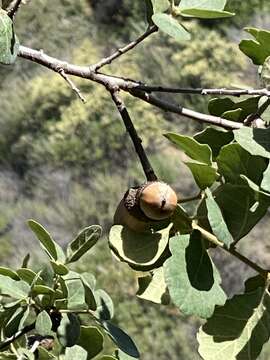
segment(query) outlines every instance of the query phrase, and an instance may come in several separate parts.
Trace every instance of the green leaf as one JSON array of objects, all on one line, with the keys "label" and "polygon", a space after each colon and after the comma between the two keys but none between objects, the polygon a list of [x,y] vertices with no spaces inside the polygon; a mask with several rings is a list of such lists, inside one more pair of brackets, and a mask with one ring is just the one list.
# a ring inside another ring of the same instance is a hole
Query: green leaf
[{"label": "green leaf", "polygon": [[234,16],[235,14],[230,12],[224,11],[213,10],[194,8],[190,8],[192,9],[185,9],[181,10],[181,15],[185,17],[193,17],[205,19],[210,19],[225,18]]},{"label": "green leaf", "polygon": [[117,360],[117,358],[113,356],[109,355],[104,355],[101,357],[97,359],[100,360]]},{"label": "green leaf", "polygon": [[201,329],[198,335],[199,347],[199,352],[204,360],[233,360],[238,359],[249,360],[253,360],[257,359],[262,349],[263,344],[269,340],[270,332],[270,303],[269,294],[263,287],[256,290],[242,295],[237,295],[227,301],[223,307],[217,307],[213,316]]},{"label": "green leaf", "polygon": [[243,117],[243,112],[241,108],[236,108],[238,109],[228,111],[223,113],[222,116],[222,118],[237,122],[241,122],[241,120]]},{"label": "green leaf", "polygon": [[183,207],[178,204],[174,213],[172,217],[173,227],[176,231],[180,232],[181,234],[190,233],[192,229],[192,220],[187,213]]},{"label": "green leaf", "polygon": [[[247,186],[230,184],[226,184],[218,187],[218,189],[214,191],[215,200],[222,212],[222,214],[229,231],[235,240],[238,240],[245,236],[257,223],[265,214],[269,204],[266,202],[260,202],[255,211],[252,208],[258,200],[258,194]],[[203,203],[198,211],[198,217],[206,215],[206,209],[203,211]],[[207,228],[207,224],[201,217],[200,222],[201,226]]]},{"label": "green leaf", "polygon": [[226,131],[209,127],[208,127],[199,133],[194,136],[194,139],[198,142],[202,144],[207,144],[211,148],[214,159],[218,156],[219,153],[221,148],[232,141],[234,137],[232,131]]},{"label": "green leaf", "polygon": [[80,322],[77,315],[72,313],[67,313],[69,314],[63,314],[60,325],[57,330],[58,338],[60,342],[63,347],[71,347],[76,344],[80,336]]},{"label": "green leaf", "polygon": [[53,295],[55,294],[55,290],[47,286],[43,285],[34,285],[32,288],[32,293],[36,295],[43,295],[41,294],[49,295]]},{"label": "green leaf", "polygon": [[121,329],[115,325],[110,322],[106,321],[101,322],[102,326],[111,338],[113,341],[122,351],[130,356],[135,358],[139,358],[140,356],[139,352],[135,344],[131,338]]},{"label": "green leaf", "polygon": [[75,272],[71,271],[69,271],[69,273],[63,277],[66,287],[68,294],[68,309],[72,309],[73,310],[78,309],[82,310],[83,309],[87,309],[88,307],[85,302],[85,291],[83,283],[81,278],[79,274]]},{"label": "green leaf", "polygon": [[264,86],[264,87],[269,88],[270,86],[270,56],[268,56],[264,62],[261,73],[261,79]]},{"label": "green leaf", "polygon": [[164,276],[164,272],[163,267],[160,268],[155,270],[153,274],[138,278],[138,282],[139,288],[136,295],[140,298],[159,304],[164,304],[168,303],[168,299],[169,297],[167,293],[167,286],[165,282]]},{"label": "green leaf", "polygon": [[169,9],[170,4],[168,0],[150,0],[152,1],[152,5],[153,7],[154,13],[162,13]]},{"label": "green leaf", "polygon": [[52,238],[51,236],[43,226],[37,222],[33,220],[28,220],[28,224],[31,229],[35,234],[40,242],[42,246],[50,258],[53,260],[65,261],[65,256],[62,249],[60,247]]},{"label": "green leaf", "polygon": [[153,13],[153,9],[152,0],[146,0],[144,1],[145,3],[145,8],[146,16],[147,24],[148,22],[149,26],[152,26],[153,24],[152,17]]},{"label": "green leaf", "polygon": [[69,270],[65,265],[61,263],[56,261],[50,260],[51,265],[53,270],[55,274],[60,275],[66,275],[69,271]]},{"label": "green leaf", "polygon": [[255,155],[264,157],[270,159],[270,128],[264,129],[259,129],[246,127],[242,127],[241,129],[233,131],[236,142],[240,144],[242,148],[248,151],[251,155]]},{"label": "green leaf", "polygon": [[[17,354],[25,360],[25,359],[30,360],[35,360],[35,355],[28,349],[24,348],[20,347],[22,348],[17,349]],[[17,358],[18,360],[18,357]]]},{"label": "green leaf", "polygon": [[218,178],[219,177],[217,173],[216,169],[209,165],[204,164],[196,162],[185,162],[185,163],[191,171],[195,181],[199,188],[203,190],[206,188],[211,186]]},{"label": "green leaf", "polygon": [[265,123],[268,127],[270,123],[270,112],[269,97],[265,96],[262,96],[259,101],[258,106],[259,108],[264,110],[260,116],[260,120],[261,118]]},{"label": "green leaf", "polygon": [[35,325],[35,329],[39,335],[44,336],[49,335],[51,331],[52,326],[52,322],[50,317],[46,310],[42,310],[37,316]]},{"label": "green leaf", "polygon": [[21,268],[27,268],[28,266],[28,265],[30,258],[30,253],[27,253],[27,254],[23,259]]},{"label": "green leaf", "polygon": [[15,62],[19,49],[19,42],[14,32],[13,25],[13,23],[11,19],[8,15],[6,11],[0,9],[0,63],[7,64],[11,64]]},{"label": "green leaf", "polygon": [[262,178],[262,174],[266,168],[266,161],[261,157],[257,156],[253,156],[238,144],[235,143],[227,145],[222,148],[218,157],[217,158],[218,169],[219,173],[223,175],[226,181],[232,183],[242,183],[239,175],[244,175],[246,176],[257,184],[261,182]]},{"label": "green leaf", "polygon": [[12,336],[18,331],[20,323],[23,317],[26,310],[26,308],[18,307],[5,325],[4,329],[5,335],[6,337],[10,337]]},{"label": "green leaf", "polygon": [[179,7],[181,9],[185,9],[196,8],[212,10],[223,10],[226,4],[226,1],[228,0],[181,0]]},{"label": "green leaf", "polygon": [[260,95],[255,97],[251,97],[247,99],[235,102],[229,98],[215,98],[210,100],[208,106],[209,113],[212,115],[217,116],[231,120],[241,122],[249,115],[256,112],[258,108],[258,103],[260,99]]},{"label": "green leaf", "polygon": [[253,210],[254,206],[256,208],[259,204],[261,202],[259,201],[268,203],[269,206],[270,204],[270,194],[266,192],[265,192],[255,183],[247,177],[245,175],[241,175],[241,179],[245,181],[245,182],[250,188],[254,192],[256,201],[250,211],[255,211]]},{"label": "green leaf", "polygon": [[100,319],[103,320],[109,320],[113,318],[114,314],[114,307],[113,302],[111,298],[104,290],[100,289],[99,289],[94,292],[96,303],[96,307],[95,316]]},{"label": "green leaf", "polygon": [[94,288],[93,283],[93,278],[91,279],[92,278],[86,275],[90,275],[91,276],[92,274],[83,273],[85,274],[81,274],[81,279],[84,287],[85,295],[85,302],[90,310],[96,311],[97,307],[96,299],[93,292]]},{"label": "green leaf", "polygon": [[180,311],[187,315],[197,315],[203,318],[209,318],[213,313],[216,305],[223,305],[226,300],[226,296],[221,287],[220,288],[221,279],[217,269],[209,257],[203,241],[199,232],[195,231],[190,235],[181,235],[175,236],[170,239],[170,248],[172,256],[165,262],[164,266],[165,280],[168,287],[171,298],[175,305],[179,307]]},{"label": "green leaf", "polygon": [[270,164],[269,162],[268,166],[263,175],[262,183],[261,184],[261,188],[265,191],[270,193]]},{"label": "green leaf", "polygon": [[9,268],[4,267],[0,267],[0,275],[1,275],[9,277],[14,280],[20,280],[20,278],[17,274],[16,272]]},{"label": "green leaf", "polygon": [[208,188],[206,191],[207,198],[206,200],[206,204],[208,212],[208,219],[213,232],[215,236],[229,248],[230,244],[234,242],[232,235],[231,235],[223,218],[222,213],[219,207],[215,201],[211,192]]},{"label": "green leaf", "polygon": [[92,290],[94,290],[96,285],[96,280],[95,276],[91,273],[87,272],[84,272],[80,274],[80,275],[82,279],[83,283],[87,284]]},{"label": "green leaf", "polygon": [[33,281],[35,280],[36,276],[38,277],[37,278],[35,284],[40,285],[44,284],[44,282],[40,276],[38,276],[37,275],[33,270],[25,268],[21,268],[17,270],[17,273],[20,278],[20,279],[24,281],[30,285],[32,285]]},{"label": "green leaf", "polygon": [[23,281],[16,281],[10,278],[3,275],[0,275],[0,293],[6,295],[8,295],[16,299],[22,299],[27,297],[29,293],[30,289],[29,285],[28,285]]},{"label": "green leaf", "polygon": [[254,40],[243,40],[241,41],[239,46],[240,50],[252,60],[255,65],[262,65],[265,61],[268,56],[270,56],[270,31],[254,28],[246,28],[244,29],[256,39]]},{"label": "green leaf", "polygon": [[157,13],[152,16],[153,23],[154,22],[158,27],[158,28],[173,38],[178,41],[186,41],[191,39],[190,35],[180,23],[174,18],[170,15],[158,13]]},{"label": "green leaf", "polygon": [[48,351],[44,348],[40,346],[38,349],[38,360],[48,360],[52,359],[57,360],[57,359],[52,353]]},{"label": "green leaf", "polygon": [[30,311],[30,307],[28,305],[25,309],[24,313],[20,321],[18,329],[19,330],[23,329],[26,325],[27,324],[29,324],[29,320],[30,318],[32,323],[32,315]]},{"label": "green leaf", "polygon": [[211,150],[209,146],[205,144],[200,144],[199,142],[192,138],[188,136],[183,136],[178,134],[172,133],[168,133],[164,135],[167,138],[188,156],[192,159],[201,163],[208,164],[206,165],[211,165],[212,163],[212,154]]},{"label": "green leaf", "polygon": [[103,349],[103,340],[104,340],[103,336],[101,332],[97,327],[91,326],[81,326],[79,341],[76,343],[87,351],[87,360],[89,360],[93,358],[100,353]]},{"label": "green leaf", "polygon": [[165,250],[168,243],[169,233],[172,223],[166,228],[156,232],[138,233],[126,227],[119,225],[115,225],[111,228],[109,236],[109,244],[111,248],[114,252],[121,260],[130,264],[141,266],[154,266]]},{"label": "green leaf", "polygon": [[102,231],[101,227],[97,225],[93,225],[82,230],[74,240],[68,245],[67,252],[67,261],[65,262],[69,263],[74,262],[81,258],[89,249],[93,247],[101,236]]},{"label": "green leaf", "polygon": [[66,348],[65,353],[65,360],[76,360],[74,359],[83,360],[87,360],[87,354],[86,350],[81,347],[77,345],[74,346]]}]

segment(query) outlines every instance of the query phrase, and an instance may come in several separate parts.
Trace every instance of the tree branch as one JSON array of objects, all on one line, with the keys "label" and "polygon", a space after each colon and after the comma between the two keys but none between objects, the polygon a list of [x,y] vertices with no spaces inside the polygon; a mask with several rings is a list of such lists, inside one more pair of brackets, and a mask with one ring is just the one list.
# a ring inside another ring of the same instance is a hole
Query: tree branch
[{"label": "tree branch", "polygon": [[266,277],[269,271],[262,268],[258,265],[243,255],[238,252],[234,247],[227,248],[224,243],[219,240],[216,236],[199,226],[194,220],[192,223],[192,228],[195,230],[199,230],[204,238],[215,245],[221,248],[225,251],[229,253],[234,256],[254,270],[264,277]]},{"label": "tree branch", "polygon": [[259,89],[235,89],[217,88],[213,89],[201,88],[180,88],[157,86],[151,86],[140,84],[138,82],[137,90],[141,90],[149,93],[154,92],[160,92],[180,94],[191,94],[206,95],[229,96],[234,96],[238,97],[247,95],[252,96],[265,96],[270,97],[270,92],[267,88]]},{"label": "tree branch", "polygon": [[114,102],[120,114],[125,125],[127,131],[134,145],[136,151],[139,158],[145,174],[147,181],[156,181],[157,177],[149,161],[142,144],[142,140],[139,137],[128,112],[122,99],[118,96],[117,91],[111,91],[111,95]]},{"label": "tree branch", "polygon": [[145,31],[145,33],[138,37],[138,38],[127,45],[119,49],[111,55],[110,56],[103,59],[94,65],[91,66],[91,69],[95,72],[99,70],[102,67],[111,63],[111,62],[119,57],[125,53],[126,53],[132,49],[147,38],[149,36],[154,33],[158,31],[158,27],[154,25]]},{"label": "tree branch", "polygon": [[69,78],[63,69],[59,70],[59,73],[69,85],[71,88],[77,95],[84,104],[86,101],[85,99],[78,88],[76,86],[70,78],[69,80]]},{"label": "tree branch", "polygon": [[144,101],[149,103],[164,110],[181,115],[188,118],[194,119],[198,121],[203,123],[207,123],[215,125],[220,126],[227,129],[238,129],[244,126],[243,124],[225,119],[220,117],[209,115],[194,111],[166,101],[158,98],[153,95],[147,93],[142,91],[134,90],[128,90],[132,95],[141,99]]},{"label": "tree branch", "polygon": [[22,336],[33,330],[35,327],[35,323],[29,325],[24,327],[24,328],[20,330],[12,336],[6,339],[1,342],[0,343],[0,350],[1,350],[7,347],[16,340]]},{"label": "tree branch", "polygon": [[8,16],[12,19],[14,18],[21,5],[22,1],[23,0],[16,0],[12,2],[10,7],[9,8],[7,12]]},{"label": "tree branch", "polygon": [[62,68],[66,75],[73,75],[82,78],[88,79],[103,85],[109,90],[114,89],[121,89],[130,93],[131,95],[141,99],[163,110],[178,114],[188,118],[196,120],[203,123],[207,123],[223,127],[229,129],[240,129],[244,124],[235,122],[218,117],[197,112],[163,100],[159,99],[152,95],[140,90],[137,90],[138,84],[133,82],[132,80],[128,80],[92,71],[91,67],[74,65],[47,55],[42,51],[33,50],[33,49],[22,46],[20,46],[18,55],[23,58],[27,59],[44,66],[58,73]]}]

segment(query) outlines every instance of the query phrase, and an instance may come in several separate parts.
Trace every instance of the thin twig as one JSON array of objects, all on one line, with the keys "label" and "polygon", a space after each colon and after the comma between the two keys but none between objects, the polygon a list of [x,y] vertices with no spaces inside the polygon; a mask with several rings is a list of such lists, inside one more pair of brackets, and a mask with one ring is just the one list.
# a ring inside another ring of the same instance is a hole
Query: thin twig
[{"label": "thin twig", "polygon": [[29,325],[24,327],[24,328],[20,330],[12,336],[6,339],[1,342],[0,343],[0,350],[1,350],[7,347],[16,340],[22,336],[33,330],[35,327],[35,323],[33,323]]},{"label": "thin twig", "polygon": [[229,253],[234,256],[254,270],[264,277],[268,274],[268,270],[266,270],[261,267],[237,251],[234,246],[229,248],[226,247],[224,243],[219,240],[216,236],[199,226],[194,220],[192,223],[192,228],[195,230],[199,230],[204,238],[215,245],[221,248],[225,251]]},{"label": "thin twig", "polygon": [[153,92],[157,92],[187,94],[209,95],[226,96],[237,96],[235,97],[244,96],[265,96],[270,97],[270,92],[267,88],[259,89],[237,89],[217,88],[213,89],[201,88],[180,88],[157,86],[150,86],[138,84],[136,89],[148,92],[148,93]]},{"label": "thin twig", "polygon": [[16,0],[12,2],[10,7],[7,12],[8,16],[12,19],[14,18],[21,5],[22,1],[23,0]]},{"label": "thin twig", "polygon": [[203,123],[207,123],[222,127],[228,129],[238,129],[244,126],[243,124],[225,119],[220,117],[205,114],[191,110],[158,98],[153,95],[147,93],[142,91],[134,90],[130,90],[131,95],[139,98],[155,106],[167,111],[181,115],[185,117],[191,118]]},{"label": "thin twig", "polygon": [[157,177],[153,169],[142,145],[142,141],[139,137],[135,128],[125,105],[122,99],[118,96],[117,91],[111,91],[111,95],[114,102],[121,116],[127,131],[134,145],[136,151],[139,158],[145,174],[147,181],[156,181]]},{"label": "thin twig", "polygon": [[83,96],[80,91],[73,82],[67,75],[64,70],[65,69],[61,69],[60,68],[59,73],[65,80],[80,99],[84,104],[86,101],[86,100]]},{"label": "thin twig", "polygon": [[111,62],[119,57],[125,53],[126,53],[132,49],[147,38],[149,36],[154,33],[158,31],[158,27],[154,25],[148,29],[140,36],[138,38],[127,45],[121,48],[120,48],[110,56],[103,59],[91,67],[94,72],[98,71],[100,68],[111,63]]}]

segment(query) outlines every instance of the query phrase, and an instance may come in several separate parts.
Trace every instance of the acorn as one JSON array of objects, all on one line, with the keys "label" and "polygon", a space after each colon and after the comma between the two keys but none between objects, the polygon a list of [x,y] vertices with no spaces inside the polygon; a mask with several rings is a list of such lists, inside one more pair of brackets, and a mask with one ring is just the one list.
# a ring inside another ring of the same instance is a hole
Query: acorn
[{"label": "acorn", "polygon": [[131,188],[127,191],[117,207],[114,217],[114,224],[125,225],[137,232],[142,232],[149,231],[153,226],[156,223],[169,218],[175,211],[177,204],[177,196],[173,189],[168,184],[158,181],[148,182],[138,187]]}]

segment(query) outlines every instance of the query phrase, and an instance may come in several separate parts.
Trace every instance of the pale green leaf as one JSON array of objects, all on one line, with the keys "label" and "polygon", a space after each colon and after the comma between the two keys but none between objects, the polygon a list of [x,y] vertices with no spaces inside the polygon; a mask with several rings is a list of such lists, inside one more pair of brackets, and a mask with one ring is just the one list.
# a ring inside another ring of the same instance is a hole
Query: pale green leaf
[{"label": "pale green leaf", "polygon": [[232,244],[234,240],[228,229],[223,217],[222,213],[218,205],[215,201],[211,192],[209,189],[206,189],[206,196],[207,194],[206,204],[208,212],[208,219],[213,232],[216,237],[228,247]]},{"label": "pale green leaf", "polygon": [[219,177],[217,173],[216,169],[209,165],[196,162],[185,162],[185,163],[191,171],[195,181],[199,188],[203,190],[206,188],[211,186],[218,178]]},{"label": "pale green leaf", "polygon": [[165,282],[164,275],[164,271],[162,266],[161,268],[157,269],[153,272],[153,275],[149,275],[142,277],[138,277],[138,282],[139,288],[136,295],[140,298],[159,304],[163,304],[167,302],[168,301],[167,286]]},{"label": "pale green leaf", "polygon": [[17,38],[14,32],[13,23],[11,19],[8,15],[6,11],[0,9],[0,63],[7,64],[13,64],[16,59],[18,53],[19,47],[19,43]]},{"label": "pale green leaf", "polygon": [[225,11],[213,10],[194,8],[190,8],[192,9],[185,9],[181,10],[181,15],[185,17],[193,17],[205,19],[210,19],[225,18],[234,16],[236,14],[229,12]]},{"label": "pale green leaf", "polygon": [[63,359],[68,360],[87,360],[87,351],[80,346],[76,345],[75,345],[71,347],[67,347],[65,350],[65,358]]},{"label": "pale green leaf", "polygon": [[154,22],[158,27],[158,28],[178,41],[186,41],[191,39],[190,35],[186,29],[173,17],[170,15],[162,13],[157,13],[152,16],[153,23]]},{"label": "pale green leaf", "polygon": [[192,138],[188,136],[184,136],[179,134],[172,133],[168,133],[164,135],[167,138],[188,156],[193,160],[209,165],[213,164],[212,163],[212,153],[211,149],[208,145],[204,144],[200,144],[199,142]]},{"label": "pale green leaf", "polygon": [[44,336],[49,335],[51,331],[52,326],[52,322],[50,317],[47,311],[43,310],[37,316],[35,324],[35,329],[39,335]]},{"label": "pale green leaf", "polygon": [[219,10],[223,10],[226,4],[226,1],[228,0],[181,0],[180,3],[179,8],[182,9],[188,9],[195,8],[204,9]]},{"label": "pale green leaf", "polygon": [[109,236],[109,243],[111,248],[118,257],[123,261],[128,263],[132,265],[143,266],[154,266],[163,253],[168,243],[169,237],[169,232],[172,225],[171,223],[167,228],[151,233],[153,232],[138,233],[120,225],[115,225],[111,228]]},{"label": "pale green leaf", "polygon": [[81,326],[80,332],[80,336],[77,342],[77,345],[81,346],[83,348],[87,351],[87,360],[89,360],[93,358],[100,353],[103,349],[103,342],[104,338],[102,333],[101,332],[97,327],[93,326]]},{"label": "pale green leaf", "polygon": [[244,149],[237,143],[227,145],[222,148],[218,157],[217,158],[218,169],[220,174],[224,176],[226,182],[235,183],[241,183],[240,175],[245,175],[257,184],[261,182],[263,172],[266,168],[266,160],[259,156],[252,156],[249,152]]},{"label": "pale green leaf", "polygon": [[238,143],[246,150],[252,155],[261,156],[270,159],[270,128],[263,129],[244,127],[238,130],[234,130],[234,136],[237,143]]},{"label": "pale green leaf", "polygon": [[266,293],[264,288],[260,288],[256,290],[242,295],[237,295],[227,301],[223,307],[217,307],[213,316],[201,329],[198,335],[199,347],[199,352],[204,360],[254,360],[258,358],[264,344],[269,340],[270,332],[270,301],[268,292]]},{"label": "pale green leaf", "polygon": [[175,236],[170,239],[170,248],[172,256],[164,263],[165,280],[172,300],[179,308],[181,312],[187,315],[197,315],[203,318],[208,318],[212,316],[216,305],[223,305],[226,300],[226,296],[221,287],[220,288],[221,279],[217,269],[211,260],[208,254],[200,234],[197,230],[190,235],[181,235]]}]

